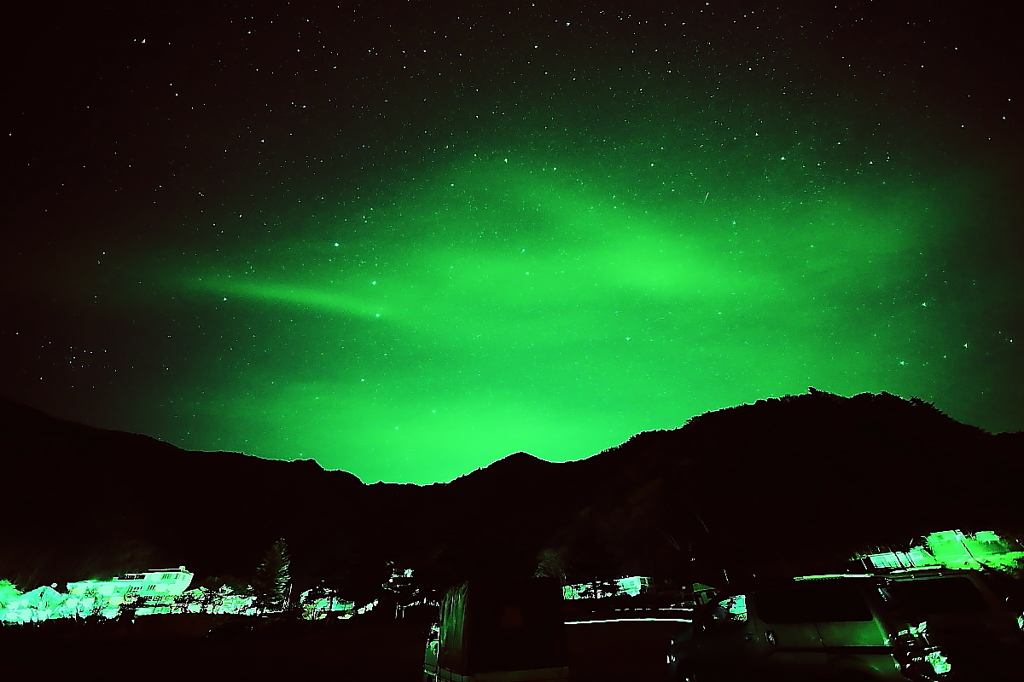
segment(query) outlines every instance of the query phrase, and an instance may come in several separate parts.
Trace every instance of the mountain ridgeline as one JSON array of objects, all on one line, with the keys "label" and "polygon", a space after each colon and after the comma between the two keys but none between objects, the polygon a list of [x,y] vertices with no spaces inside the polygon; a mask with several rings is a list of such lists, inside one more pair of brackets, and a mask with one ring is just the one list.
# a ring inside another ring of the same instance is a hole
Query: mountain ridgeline
[{"label": "mountain ridgeline", "polygon": [[312,460],[283,462],[230,453],[186,451],[141,435],[97,429],[56,419],[17,403],[0,400],[0,443],[6,511],[1,522],[0,576],[27,588],[53,582],[112,575],[159,566],[185,565],[199,576],[248,577],[275,538],[287,538],[297,587],[323,580],[356,597],[386,578],[389,565],[413,568],[422,587],[439,589],[475,574],[556,572],[572,581],[628,574],[644,574],[684,580],[706,579],[726,568],[735,573],[801,571],[847,558],[854,552],[906,541],[945,528],[992,529],[1020,537],[1024,516],[1017,501],[1024,443],[1024,432],[993,435],[953,420],[926,402],[881,393],[846,398],[811,389],[808,394],[768,400],[700,415],[678,429],[640,433],[619,446],[583,460],[556,464],[519,452],[447,483],[423,486],[381,483],[366,485],[350,473],[324,470]]}]

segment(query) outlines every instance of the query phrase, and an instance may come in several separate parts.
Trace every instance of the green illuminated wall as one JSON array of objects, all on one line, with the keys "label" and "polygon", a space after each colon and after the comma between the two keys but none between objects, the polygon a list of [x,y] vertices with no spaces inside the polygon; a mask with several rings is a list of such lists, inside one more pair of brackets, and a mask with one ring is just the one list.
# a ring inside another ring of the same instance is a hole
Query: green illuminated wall
[{"label": "green illuminated wall", "polygon": [[563,598],[568,599],[598,598],[616,596],[637,596],[650,586],[650,578],[645,576],[630,576],[620,578],[603,584],[599,582],[583,583],[563,586]]}]

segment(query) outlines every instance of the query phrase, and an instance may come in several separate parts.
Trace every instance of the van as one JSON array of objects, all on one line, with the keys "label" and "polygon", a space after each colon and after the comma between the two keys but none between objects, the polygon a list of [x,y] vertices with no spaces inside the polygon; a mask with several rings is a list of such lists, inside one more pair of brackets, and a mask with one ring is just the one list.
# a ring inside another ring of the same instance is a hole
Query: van
[{"label": "van", "polygon": [[1022,671],[1024,640],[1017,620],[978,572],[937,569],[896,571],[884,574],[836,574],[798,577],[785,581],[760,585],[738,593],[718,596],[695,613],[693,623],[670,643],[668,658],[670,679],[679,681],[749,679],[780,679],[857,680],[881,682],[991,680],[1012,679]]},{"label": "van", "polygon": [[470,581],[448,590],[440,607],[439,621],[432,629],[424,655],[424,682],[563,682],[569,679],[568,653],[562,611],[563,603],[562,588],[559,582],[550,578],[500,579]]}]

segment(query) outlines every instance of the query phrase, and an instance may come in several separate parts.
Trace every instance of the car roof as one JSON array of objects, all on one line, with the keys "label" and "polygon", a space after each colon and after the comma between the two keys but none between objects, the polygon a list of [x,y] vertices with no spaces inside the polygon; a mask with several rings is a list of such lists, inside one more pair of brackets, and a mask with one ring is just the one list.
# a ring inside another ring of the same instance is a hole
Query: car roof
[{"label": "car roof", "polygon": [[978,571],[967,569],[951,569],[939,567],[921,568],[882,569],[871,572],[849,573],[823,573],[802,575],[785,578],[755,579],[742,583],[734,583],[714,596],[713,602],[733,596],[761,591],[788,588],[792,588],[799,585],[818,584],[825,582],[869,582],[881,585],[888,583],[961,576],[979,576]]}]

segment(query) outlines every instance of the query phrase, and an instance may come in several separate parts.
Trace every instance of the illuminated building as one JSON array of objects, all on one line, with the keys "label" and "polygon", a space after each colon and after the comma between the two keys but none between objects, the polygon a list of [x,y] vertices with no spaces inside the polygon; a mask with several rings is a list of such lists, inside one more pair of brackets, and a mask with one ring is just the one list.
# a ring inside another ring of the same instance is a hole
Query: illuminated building
[{"label": "illuminated building", "polygon": [[184,593],[191,582],[193,575],[183,565],[176,568],[153,569],[139,573],[130,573],[120,578],[116,577],[111,580],[86,580],[66,583],[69,597],[66,603],[81,615],[101,614],[112,618],[122,604],[136,598],[142,601],[143,608],[148,607],[152,614],[153,608],[162,605],[169,605],[173,598]]},{"label": "illuminated building", "polygon": [[0,612],[0,621],[20,623],[43,621],[65,615],[63,610],[67,596],[58,592],[51,586],[42,586],[11,599]]},{"label": "illuminated building", "polygon": [[565,599],[575,599],[602,598],[625,595],[632,596],[637,596],[649,588],[650,584],[650,578],[645,576],[632,576],[620,578],[610,582],[597,581],[563,586],[563,595]]},{"label": "illuminated building", "polygon": [[1007,567],[1024,557],[1024,552],[1014,549],[1011,543],[992,531],[980,531],[973,534],[966,534],[959,530],[946,530],[932,533],[925,537],[923,544],[916,545],[905,551],[892,551],[856,556],[866,566],[878,569],[944,566],[950,568]]}]

